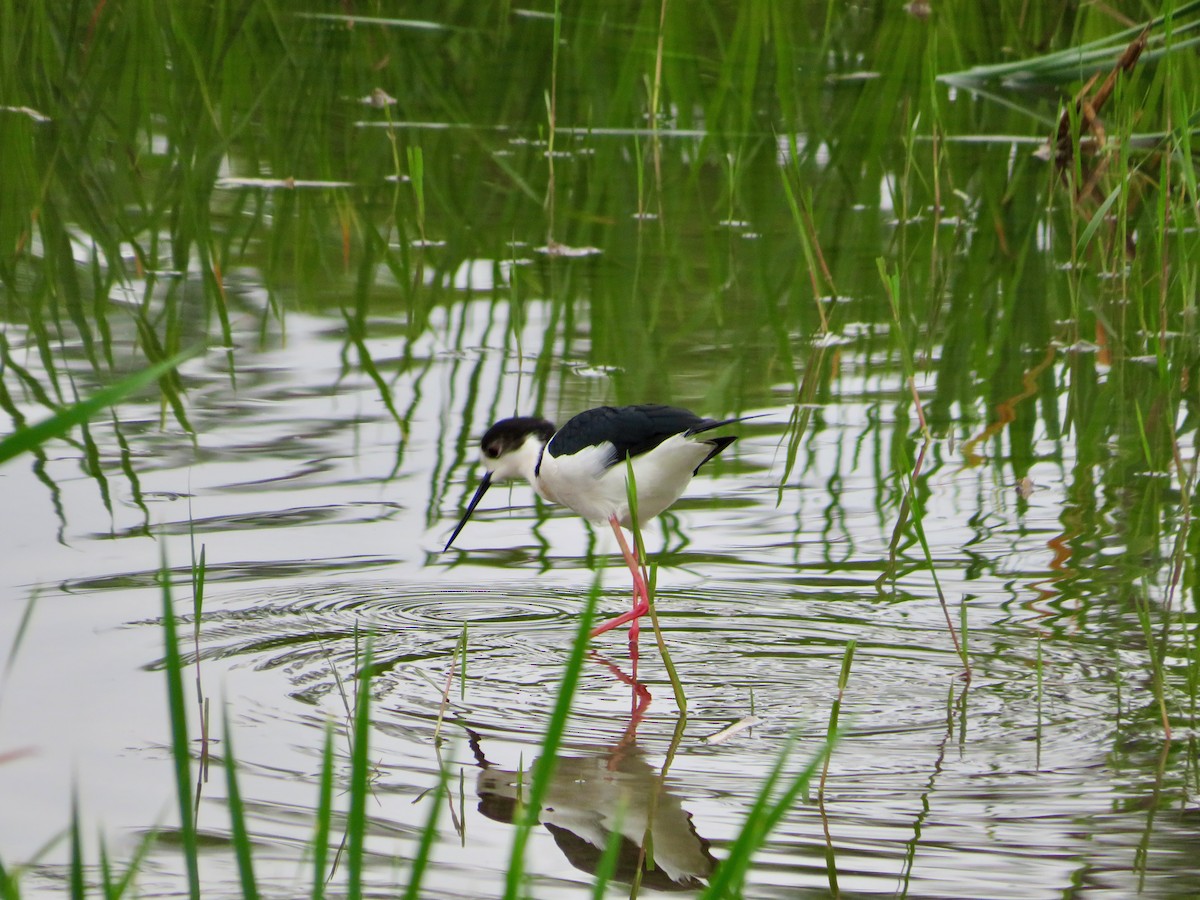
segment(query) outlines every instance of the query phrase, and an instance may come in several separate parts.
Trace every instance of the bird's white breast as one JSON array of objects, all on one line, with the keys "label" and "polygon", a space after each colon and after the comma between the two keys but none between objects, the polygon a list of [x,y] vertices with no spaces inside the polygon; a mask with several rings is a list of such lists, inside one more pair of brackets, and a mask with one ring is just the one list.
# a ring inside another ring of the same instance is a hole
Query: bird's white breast
[{"label": "bird's white breast", "polygon": [[[544,498],[567,506],[591,522],[604,523],[615,514],[622,525],[629,528],[630,520],[626,482],[627,468],[624,459],[610,466],[614,452],[612,444],[606,442],[582,450],[570,456],[553,457],[547,452],[543,453],[534,487]],[[646,453],[633,458],[633,469],[638,491],[638,519],[645,522],[661,513],[679,499],[693,475],[694,469],[708,456],[711,446],[677,434]]]}]

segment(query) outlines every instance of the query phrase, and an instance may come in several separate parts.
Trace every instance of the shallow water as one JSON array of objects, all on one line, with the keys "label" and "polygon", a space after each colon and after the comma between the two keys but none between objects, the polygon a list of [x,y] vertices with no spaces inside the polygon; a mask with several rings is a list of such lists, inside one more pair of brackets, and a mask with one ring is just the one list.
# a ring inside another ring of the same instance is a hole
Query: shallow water
[{"label": "shallow water", "polygon": [[[114,476],[112,522],[71,460],[51,461],[62,520],[28,466],[9,466],[4,487],[31,514],[6,519],[9,594],[37,598],[4,695],[4,717],[32,754],[0,767],[5,797],[30,813],[4,830],[6,857],[24,858],[61,827],[75,785],[91,825],[124,847],[153,823],[168,827],[170,794],[161,691],[156,545],[161,543],[184,595],[192,542],[204,548],[208,570],[197,666],[206,693],[232,717],[262,876],[280,893],[297,889],[325,723],[342,718],[365,635],[373,635],[375,655],[371,882],[381,885],[400,877],[444,765],[452,787],[442,828],[426,896],[488,896],[506,867],[511,831],[503,810],[533,760],[596,563],[606,612],[628,604],[628,586],[606,537],[564,511],[537,506],[527,486],[493,490],[450,553],[438,552],[466,496],[473,467],[442,386],[453,383],[456,357],[432,351],[419,398],[414,389],[397,472],[398,429],[369,383],[339,376],[340,342],[320,319],[290,318],[288,348],[262,352],[231,395],[221,369],[197,362],[185,368],[199,440],[160,434],[137,469],[147,516]],[[656,847],[679,843],[681,881],[720,856],[789,735],[799,737],[793,768],[822,740],[846,642],[858,642],[841,716],[848,732],[831,760],[822,801],[801,801],[772,837],[753,871],[754,896],[791,896],[828,887],[827,841],[844,895],[906,892],[911,896],[1059,897],[1072,883],[1112,896],[1173,892],[1194,875],[1192,824],[1146,799],[1188,777],[1179,742],[1163,761],[1141,722],[1153,714],[1140,647],[1054,573],[1064,467],[1044,465],[1019,516],[1014,492],[983,469],[940,463],[931,471],[926,523],[943,592],[964,606],[975,678],[966,686],[928,570],[887,567],[889,534],[868,475],[854,458],[866,398],[844,396],[801,457],[802,484],[777,501],[783,410],[764,412],[647,539],[661,553],[657,594],[664,630],[691,704],[682,743],[671,761]],[[601,834],[624,798],[652,791],[677,719],[671,692],[650,640],[643,638],[637,694],[623,636],[608,634],[586,663],[547,815],[529,855],[536,889],[559,896],[586,896],[588,860],[569,836]],[[433,742],[442,686],[465,625],[468,668],[453,681],[440,756]],[[205,786],[200,827],[217,839],[225,830],[220,787]],[[141,888],[171,890],[170,859],[157,852]],[[715,746],[702,739],[753,711],[763,722]],[[52,888],[51,868],[26,881],[29,889]],[[23,604],[8,603],[5,630],[12,634]],[[178,599],[184,635],[191,630],[187,598]],[[388,357],[386,337],[371,346],[378,359]],[[412,389],[401,375],[396,397]]]},{"label": "shallow water", "polygon": [[[582,612],[599,578],[599,615],[626,610],[630,586],[610,535],[536,499],[527,485],[493,488],[449,553],[441,551],[478,480],[477,439],[492,420],[517,412],[564,418],[596,403],[668,401],[707,415],[753,415],[668,514],[646,527],[663,630],[690,704],[682,726],[658,651],[644,630],[636,678],[623,632],[598,638],[586,659],[554,780],[526,858],[532,897],[591,897],[596,853],[614,827],[635,841],[653,821],[654,890],[669,876],[694,895],[728,852],[771,767],[795,738],[784,769],[797,773],[823,744],[848,643],[856,643],[826,778],[793,805],[755,859],[746,896],[1065,897],[1191,896],[1199,882],[1194,573],[1173,588],[1174,539],[1191,525],[1177,479],[1151,464],[1152,409],[1138,391],[1157,367],[1098,345],[1057,304],[1112,310],[1092,279],[1075,283],[1040,169],[1026,170],[1026,137],[946,150],[958,180],[935,221],[920,203],[903,212],[902,151],[863,152],[853,124],[807,120],[798,161],[759,107],[741,130],[682,111],[655,134],[677,148],[655,193],[633,187],[651,168],[643,122],[598,127],[576,84],[557,137],[558,223],[540,194],[548,180],[542,97],[498,127],[484,116],[489,89],[513,91],[483,70],[455,121],[434,96],[386,117],[344,84],[327,100],[361,174],[300,155],[300,182],[232,149],[212,199],[216,236],[246,245],[222,276],[230,354],[210,306],[178,312],[182,341],[211,347],[181,367],[190,432],[149,393],[92,422],[88,441],[49,443],[45,460],[18,459],[1,467],[0,593],[0,861],[23,864],[22,896],[59,896],[66,876],[65,828],[77,793],[89,861],[101,838],[117,860],[160,829],[137,883],[143,895],[183,896],[163,680],[160,568],[169,567],[185,656],[211,704],[213,766],[199,806],[203,884],[215,896],[238,892],[221,766],[228,714],[265,896],[305,894],[322,743],[332,726],[339,779],[350,769],[344,728],[366,642],[372,641],[372,789],[367,884],[377,894],[402,886],[443,776],[448,781],[423,898],[500,896],[513,839],[512,812],[535,760]],[[72,376],[81,395],[100,384],[83,341],[63,324],[48,373],[38,328],[16,315],[4,325],[8,355],[42,385]],[[368,255],[360,232],[396,197],[388,135],[427,154],[430,215],[419,234],[409,216]],[[823,194],[816,229],[843,290],[818,310],[779,175],[793,165]],[[110,298],[113,370],[141,367],[132,310],[144,297],[156,317],[175,317],[170,290],[201,292],[193,280],[140,272]],[[1029,230],[1046,270],[1035,277],[988,244],[998,197],[1035,197]],[[320,40],[356,42],[364,58],[383,59],[442,30],[394,20],[374,29],[305,21]],[[15,410],[35,421],[46,407],[10,365],[2,373]],[[904,316],[892,316],[875,258],[905,269]],[[516,10],[505,40],[544,49],[544,19]],[[340,45],[320,56],[335,75],[364,79],[357,57]],[[816,71],[812,87],[833,115],[852,90]],[[1174,737],[1166,740],[1151,675],[1161,658]],[[1023,299],[988,319],[966,302],[1012,291]],[[198,626],[192,604],[191,565],[203,549],[207,581]],[[915,489],[927,552],[905,501],[917,457]],[[966,642],[973,678],[966,680],[946,616]],[[717,743],[704,740],[753,713],[761,721]],[[1194,432],[1179,415],[1178,454],[1194,458]],[[625,31],[618,25],[600,51],[623,59]],[[987,110],[946,98],[948,119]],[[491,32],[453,26],[448,41],[474,41]],[[936,231],[945,256],[910,249]],[[708,50],[683,59],[712,80]],[[918,394],[931,423],[927,445],[912,397]],[[548,233],[578,253],[546,253]],[[984,317],[981,348],[962,337]],[[421,58],[456,60],[456,43]],[[1172,353],[1191,338],[1162,333]],[[466,666],[451,673],[464,633]],[[710,144],[741,141],[723,158]]]}]

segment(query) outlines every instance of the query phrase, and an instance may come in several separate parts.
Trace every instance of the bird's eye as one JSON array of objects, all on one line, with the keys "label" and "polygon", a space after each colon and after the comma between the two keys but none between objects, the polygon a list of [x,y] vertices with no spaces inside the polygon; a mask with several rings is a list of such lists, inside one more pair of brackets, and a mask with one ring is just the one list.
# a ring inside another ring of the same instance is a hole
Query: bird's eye
[{"label": "bird's eye", "polygon": [[500,449],[498,445],[494,444],[490,444],[483,447],[482,450],[484,456],[490,459],[497,459],[500,455]]}]

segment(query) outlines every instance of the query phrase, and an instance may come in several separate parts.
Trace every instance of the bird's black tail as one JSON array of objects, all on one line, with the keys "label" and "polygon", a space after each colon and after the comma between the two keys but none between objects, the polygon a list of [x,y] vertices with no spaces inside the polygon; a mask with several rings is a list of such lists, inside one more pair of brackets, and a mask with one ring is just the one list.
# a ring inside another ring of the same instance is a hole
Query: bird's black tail
[{"label": "bird's black tail", "polygon": [[[686,436],[690,437],[699,434],[715,429],[719,427],[761,417],[762,414],[738,417],[721,420],[706,419],[686,432]],[[723,436],[707,439],[703,442],[713,447],[708,454],[697,466],[693,474],[698,474],[699,470],[703,465],[722,452],[737,439],[736,436]]]}]

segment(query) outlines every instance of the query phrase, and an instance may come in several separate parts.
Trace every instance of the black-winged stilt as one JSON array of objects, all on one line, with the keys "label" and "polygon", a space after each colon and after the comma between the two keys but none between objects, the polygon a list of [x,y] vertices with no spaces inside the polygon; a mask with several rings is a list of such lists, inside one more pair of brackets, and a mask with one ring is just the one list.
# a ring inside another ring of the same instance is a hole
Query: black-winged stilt
[{"label": "black-winged stilt", "polygon": [[707,432],[749,417],[715,420],[700,417],[687,410],[663,405],[638,405],[620,407],[598,407],[579,413],[558,430],[551,422],[534,416],[500,419],[480,439],[486,473],[442,552],[448,550],[493,482],[524,477],[544,499],[565,505],[592,523],[611,525],[633,578],[634,605],[631,611],[603,623],[592,631],[593,637],[631,621],[631,641],[637,640],[638,618],[648,612],[648,592],[635,555],[621,529],[632,526],[626,481],[626,459],[631,460],[637,489],[637,514],[640,525],[674,505],[700,467],[734,442],[734,436],[709,437]]}]

